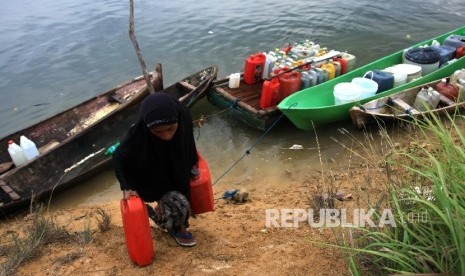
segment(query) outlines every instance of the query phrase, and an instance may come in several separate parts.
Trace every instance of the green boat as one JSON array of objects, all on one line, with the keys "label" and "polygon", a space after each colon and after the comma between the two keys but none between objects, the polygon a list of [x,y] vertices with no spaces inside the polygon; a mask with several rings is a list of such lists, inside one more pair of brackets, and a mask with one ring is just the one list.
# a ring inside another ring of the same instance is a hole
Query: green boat
[{"label": "green boat", "polygon": [[[333,92],[336,85],[343,82],[349,82],[356,77],[363,77],[368,71],[377,70],[381,70],[402,63],[404,50],[395,53],[358,68],[343,75],[314,87],[307,88],[287,97],[278,105],[278,109],[298,128],[306,131],[311,130],[315,127],[331,123],[348,120],[350,120],[349,109],[356,105],[365,103],[372,100],[382,97],[413,87],[442,78],[450,76],[454,71],[465,67],[465,57],[462,57],[455,61],[419,78],[361,100],[336,105]],[[431,45],[434,40],[442,44],[451,34],[460,35],[465,35],[465,26],[455,30],[417,44],[410,48],[414,48],[424,44]]]}]

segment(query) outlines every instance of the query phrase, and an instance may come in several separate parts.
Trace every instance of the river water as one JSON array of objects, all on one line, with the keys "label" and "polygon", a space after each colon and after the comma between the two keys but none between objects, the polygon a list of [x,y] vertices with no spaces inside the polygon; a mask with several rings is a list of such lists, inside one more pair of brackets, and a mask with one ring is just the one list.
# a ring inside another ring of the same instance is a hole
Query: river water
[{"label": "river water", "polygon": [[[175,1],[163,0],[159,1],[135,0],[135,24],[136,36],[149,71],[157,62],[162,63],[165,87],[205,66],[215,64],[219,65],[219,78],[242,70],[246,56],[256,52],[271,50],[287,42],[308,39],[333,49],[350,52],[357,57],[357,65],[362,65],[420,41],[464,25],[465,7],[462,0],[442,1],[438,0],[384,1],[351,0],[341,1],[290,0],[281,2],[265,0],[200,1],[184,0]],[[0,102],[0,138],[77,104],[141,73],[141,69],[128,34],[130,1],[104,0],[98,1],[4,0],[0,12]],[[211,117],[202,128],[196,129],[197,145],[209,163],[213,181],[219,178],[256,143],[251,152],[220,181],[217,187],[226,188],[230,185],[258,181],[285,181],[286,169],[298,175],[320,167],[320,157],[314,149],[317,145],[314,133],[303,132],[288,124],[279,125],[257,143],[262,134],[238,122],[229,113]],[[121,198],[118,184],[111,170],[96,176],[73,189],[56,197],[58,206],[100,202]],[[345,138],[338,129],[345,128],[359,135],[348,122],[318,128],[317,133],[323,160],[337,160],[343,153],[343,149],[332,141],[331,136],[343,142]],[[192,108],[193,119],[220,111],[205,99]],[[306,149],[302,151],[285,150],[296,143]]]}]

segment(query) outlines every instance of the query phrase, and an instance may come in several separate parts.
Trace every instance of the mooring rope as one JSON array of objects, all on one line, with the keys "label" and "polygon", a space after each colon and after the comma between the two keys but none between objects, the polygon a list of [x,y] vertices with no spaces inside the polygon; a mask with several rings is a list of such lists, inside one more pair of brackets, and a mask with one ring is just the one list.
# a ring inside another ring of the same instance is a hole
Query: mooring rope
[{"label": "mooring rope", "polygon": [[281,114],[269,128],[258,138],[252,146],[248,148],[240,158],[229,168],[211,185],[213,186],[222,178],[234,168],[246,155],[249,155],[251,150],[269,133],[277,124],[282,118],[284,115],[285,114]]},{"label": "mooring rope", "polygon": [[[213,186],[221,179],[233,169],[244,157],[250,154],[251,150],[263,140],[265,136],[267,136],[270,131],[274,128],[283,117],[285,115],[282,113],[265,132],[251,145],[237,161],[220,176],[212,185]],[[292,107],[297,105],[297,103],[293,103],[295,104],[290,105],[288,109],[292,108]]]},{"label": "mooring rope", "polygon": [[225,112],[230,110],[231,109],[233,108],[231,107],[229,107],[227,108],[212,114],[205,116],[202,115],[200,119],[194,120],[193,123],[197,123],[201,121],[205,120],[211,117],[219,115]]}]

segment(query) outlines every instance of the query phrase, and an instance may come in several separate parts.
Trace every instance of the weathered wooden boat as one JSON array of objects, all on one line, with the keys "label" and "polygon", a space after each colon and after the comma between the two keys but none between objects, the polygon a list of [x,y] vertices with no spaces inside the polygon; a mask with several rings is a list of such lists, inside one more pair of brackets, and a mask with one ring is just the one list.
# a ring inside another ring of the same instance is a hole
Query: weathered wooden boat
[{"label": "weathered wooden boat", "polygon": [[[358,104],[362,104],[375,99],[393,94],[393,93],[449,76],[456,70],[465,67],[465,58],[461,57],[456,61],[440,68],[419,78],[364,99],[336,105],[333,92],[336,85],[343,82],[349,82],[356,77],[362,77],[368,72],[374,70],[380,70],[397,65],[402,63],[403,59],[404,49],[395,53],[358,68],[344,75],[316,86],[305,89],[291,95],[283,100],[278,107],[293,124],[298,128],[304,130],[311,130],[317,126],[351,119],[349,113],[349,109]],[[463,27],[428,40],[423,41],[410,48],[415,48],[425,44],[430,45],[435,40],[441,44],[451,35],[465,35],[465,25]]]},{"label": "weathered wooden boat", "polygon": [[[0,143],[6,147],[9,140],[18,141],[21,134],[35,142],[41,154],[35,158],[17,167],[9,165],[11,160],[6,150],[1,152],[0,159],[4,172],[0,175],[0,208],[1,214],[6,215],[14,209],[26,206],[30,202],[51,194],[55,191],[62,190],[87,178],[109,167],[111,163],[111,156],[105,153],[113,145],[122,139],[130,125],[138,119],[141,100],[149,94],[148,87],[144,78],[140,76],[126,83],[120,85],[104,93],[32,126],[0,139]],[[208,87],[216,77],[217,68],[215,64],[175,83],[162,91],[173,95],[190,107],[205,95]]]},{"label": "weathered wooden boat", "polygon": [[[420,110],[416,109],[414,104],[418,94],[421,90],[430,88],[435,89],[437,84],[443,81],[443,79],[442,79],[431,82],[395,93],[387,96],[370,101],[362,105],[358,105],[353,107],[349,110],[350,116],[353,123],[356,127],[360,129],[377,122],[384,123],[391,121],[411,121],[415,119],[421,119],[426,116],[431,115],[441,115],[447,113],[452,113],[456,112],[460,109],[465,107],[465,103],[463,96],[454,100],[444,95],[440,95],[438,104],[435,108],[427,110]],[[448,82],[451,78],[447,78]]]},{"label": "weathered wooden boat", "polygon": [[[244,83],[244,74],[243,71],[240,75],[240,79],[239,86],[235,88],[229,88],[230,76],[225,77],[214,81],[207,94],[207,99],[213,104],[221,108],[227,109],[230,108],[233,116],[244,123],[259,130],[266,130],[281,114],[280,110],[275,105],[261,109],[260,105],[264,83],[264,79],[262,79],[258,82],[251,84]],[[341,53],[337,51],[329,51],[327,54],[307,60],[304,64],[315,66],[319,63],[325,62],[330,59],[341,55]],[[295,69],[301,68],[298,65]],[[287,71],[292,71],[292,67],[291,69]]]}]

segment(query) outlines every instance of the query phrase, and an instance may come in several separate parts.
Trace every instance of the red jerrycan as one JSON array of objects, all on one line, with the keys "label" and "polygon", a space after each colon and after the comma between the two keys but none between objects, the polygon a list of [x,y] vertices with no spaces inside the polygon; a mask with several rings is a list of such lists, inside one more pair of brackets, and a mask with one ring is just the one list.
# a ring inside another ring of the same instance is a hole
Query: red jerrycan
[{"label": "red jerrycan", "polygon": [[192,212],[195,214],[199,214],[212,211],[214,210],[214,200],[210,174],[207,162],[200,154],[201,153],[197,152],[198,158],[198,162],[199,178],[195,179],[191,179],[190,184],[190,201]]},{"label": "red jerrycan", "polygon": [[245,62],[245,67],[243,77],[243,81],[247,84],[251,84],[260,82],[262,77],[265,63],[266,59],[266,56],[262,53],[258,53],[247,57],[247,58]]},{"label": "red jerrycan", "polygon": [[455,58],[459,59],[460,58],[464,56],[465,56],[465,45],[463,46],[462,46],[456,49]]},{"label": "red jerrycan", "polygon": [[260,102],[260,108],[263,109],[271,107],[277,105],[279,96],[280,86],[279,79],[277,78],[273,78],[273,79],[264,81],[262,91]]},{"label": "red jerrycan", "polygon": [[280,86],[279,88],[282,99],[280,99],[280,101],[290,95],[297,91],[299,91],[301,86],[301,82],[300,80],[301,74],[295,71],[294,71],[283,74],[279,78]]},{"label": "red jerrycan", "polygon": [[123,225],[128,253],[131,260],[139,266],[144,266],[152,263],[154,256],[153,242],[148,217],[147,208],[143,201],[137,196],[132,196],[128,199],[121,199],[120,203]]}]

